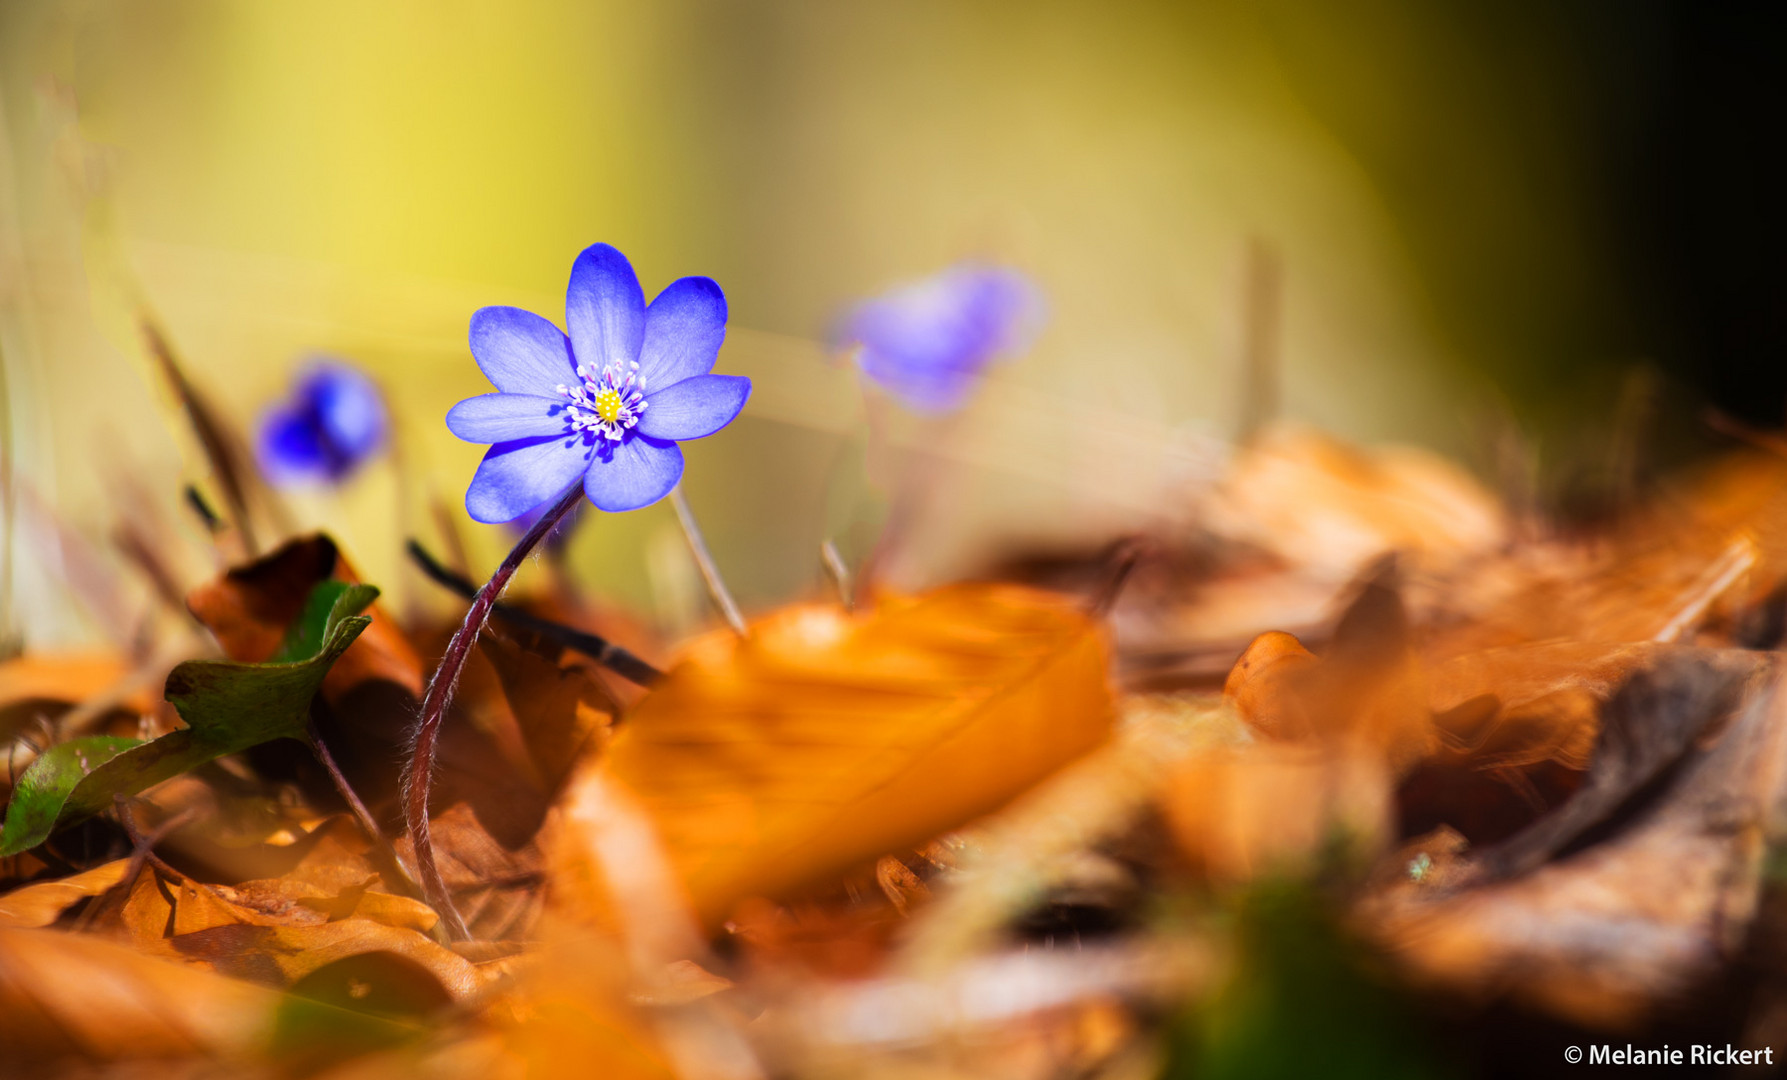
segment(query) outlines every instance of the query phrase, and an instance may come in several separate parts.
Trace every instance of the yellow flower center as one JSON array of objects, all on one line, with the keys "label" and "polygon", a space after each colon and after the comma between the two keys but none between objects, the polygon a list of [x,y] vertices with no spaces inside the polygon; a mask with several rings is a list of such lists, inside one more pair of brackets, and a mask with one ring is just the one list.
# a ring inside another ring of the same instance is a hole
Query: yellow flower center
[{"label": "yellow flower center", "polygon": [[614,389],[605,389],[594,396],[593,403],[595,410],[602,419],[609,423],[614,423],[621,411],[623,404],[621,396]]}]

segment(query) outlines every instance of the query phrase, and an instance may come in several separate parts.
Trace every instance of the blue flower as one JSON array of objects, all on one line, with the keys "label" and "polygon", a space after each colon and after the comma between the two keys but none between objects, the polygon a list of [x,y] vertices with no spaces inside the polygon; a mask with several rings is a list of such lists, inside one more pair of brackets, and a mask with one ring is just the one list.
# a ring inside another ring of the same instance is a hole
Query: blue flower
[{"label": "blue flower", "polygon": [[685,464],[677,442],[711,435],[735,419],[750,392],[749,378],[709,374],[724,336],[727,310],[723,293],[711,279],[690,276],[672,283],[647,307],[632,267],[620,252],[603,243],[582,251],[573,265],[567,296],[567,335],[545,318],[516,308],[488,307],[474,313],[469,346],[479,366],[498,392],[460,401],[446,416],[448,427],[463,440],[491,444],[468,489],[465,506],[473,520],[508,522],[556,498],[580,478],[588,500],[602,510],[617,512],[642,508],[666,496],[679,481]]},{"label": "blue flower", "polygon": [[864,375],[918,412],[949,412],[961,406],[983,371],[992,361],[1025,345],[1042,318],[1043,306],[1039,290],[1023,275],[1011,269],[964,264],[894,290],[856,307],[846,319],[842,344],[859,346],[855,358]]},{"label": "blue flower", "polygon": [[365,375],[339,360],[317,359],[305,366],[288,397],[265,410],[260,420],[255,452],[263,474],[276,485],[341,482],[386,442],[387,412],[377,386]]}]

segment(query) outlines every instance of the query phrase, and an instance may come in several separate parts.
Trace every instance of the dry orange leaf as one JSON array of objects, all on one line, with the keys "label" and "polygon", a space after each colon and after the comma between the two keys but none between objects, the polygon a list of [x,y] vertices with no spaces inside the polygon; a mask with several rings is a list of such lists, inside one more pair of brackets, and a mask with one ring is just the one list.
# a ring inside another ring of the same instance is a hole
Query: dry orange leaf
[{"label": "dry orange leaf", "polygon": [[1341,838],[1371,852],[1390,834],[1390,784],[1381,760],[1371,753],[1336,752],[1327,747],[1263,744],[1193,759],[1174,773],[1161,803],[1178,844],[1199,871],[1224,881],[1244,881],[1268,873],[1301,873],[1311,868],[1333,839]]},{"label": "dry orange leaf", "polygon": [[1385,757],[1398,771],[1428,752],[1433,744],[1425,672],[1411,648],[1407,617],[1395,588],[1375,580],[1364,587],[1341,618],[1326,652],[1319,658],[1308,652],[1293,635],[1274,630],[1257,636],[1237,661],[1225,682],[1224,695],[1252,727],[1276,738],[1350,743]]},{"label": "dry orange leaf", "polygon": [[[111,652],[36,654],[17,657],[0,663],[0,732],[12,732],[28,721],[33,712],[59,713],[69,707],[92,698],[116,684],[130,674],[131,669],[124,659]],[[158,696],[138,688],[120,703],[123,708],[139,713],[151,711]]]},{"label": "dry orange leaf", "polygon": [[36,882],[22,887],[0,897],[0,927],[35,928],[49,926],[66,910],[82,899],[100,895],[121,882],[130,863],[130,859],[118,859],[60,880]]},{"label": "dry orange leaf", "polygon": [[1205,522],[1214,532],[1255,544],[1294,564],[1345,577],[1387,552],[1403,552],[1422,562],[1442,565],[1498,549],[1509,532],[1505,513],[1496,498],[1459,465],[1424,450],[1402,446],[1359,448],[1306,428],[1280,424],[1235,455],[1229,474],[1209,500]]},{"label": "dry orange leaf", "polygon": [[0,1046],[5,1047],[4,1068],[28,1075],[34,1065],[65,1058],[100,1060],[181,1057],[198,1054],[242,1054],[258,1050],[270,1032],[279,996],[270,990],[134,952],[131,948],[94,937],[46,930],[0,929]]},{"label": "dry orange leaf", "polygon": [[[723,632],[703,638],[626,722],[601,762],[574,782],[568,802],[577,803],[580,788],[618,780],[645,813],[701,920],[714,925],[744,896],[782,897],[987,814],[1107,738],[1113,723],[1106,640],[1098,624],[1066,599],[1014,586],[956,585],[915,597],[886,597],[872,613],[853,616],[821,604],[786,608],[755,623],[747,640]],[[589,838],[567,833],[557,845],[570,881],[601,879]]]},{"label": "dry orange leaf", "polygon": [[147,870],[137,879],[121,913],[124,927],[141,949],[161,955],[183,957],[206,964],[222,973],[263,982],[293,982],[336,960],[375,951],[393,953],[421,966],[457,999],[475,991],[482,981],[472,964],[415,929],[422,921],[423,906],[391,895],[366,906],[362,895],[347,918],[331,918],[329,913],[301,903],[284,904],[277,910],[261,910],[241,902],[245,897],[233,889],[184,881],[163,882],[157,874]]}]

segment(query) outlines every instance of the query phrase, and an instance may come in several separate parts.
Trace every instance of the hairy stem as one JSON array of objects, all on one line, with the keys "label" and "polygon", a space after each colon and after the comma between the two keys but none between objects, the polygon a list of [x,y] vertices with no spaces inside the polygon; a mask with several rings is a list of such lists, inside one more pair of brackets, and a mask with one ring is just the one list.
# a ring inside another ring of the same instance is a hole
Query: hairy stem
[{"label": "hairy stem", "polygon": [[455,632],[427,688],[414,735],[412,752],[404,782],[405,812],[416,865],[428,903],[436,909],[450,938],[464,941],[470,935],[435,862],[429,825],[428,803],[439,732],[461,670],[496,601],[526,557],[582,498],[582,485],[573,485],[546,514],[536,521],[474,597],[462,624]]},{"label": "hairy stem", "polygon": [[746,625],[739,608],[726,587],[679,485],[673,489],[670,496],[681,526],[713,602],[733,631],[742,637],[747,635]]}]

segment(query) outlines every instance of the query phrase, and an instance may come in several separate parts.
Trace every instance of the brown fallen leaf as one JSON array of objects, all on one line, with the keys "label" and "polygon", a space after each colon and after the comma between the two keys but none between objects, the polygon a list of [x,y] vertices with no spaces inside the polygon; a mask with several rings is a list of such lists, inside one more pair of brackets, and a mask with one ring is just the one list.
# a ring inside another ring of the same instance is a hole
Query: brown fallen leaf
[{"label": "brown fallen leaf", "polygon": [[1429,682],[1439,746],[1404,779],[1397,797],[1404,835],[1423,833],[1441,826],[1453,827],[1478,846],[1502,841],[1561,804],[1578,789],[1587,770],[1601,725],[1602,706],[1627,679],[1671,652],[1673,647],[1651,643],[1548,642],[1483,650],[1452,658],[1430,671]]},{"label": "brown fallen leaf", "polygon": [[225,975],[285,987],[336,961],[375,952],[394,954],[434,977],[453,999],[464,999],[481,989],[484,983],[475,965],[418,932],[357,917],[307,926],[286,926],[231,923],[171,936],[165,941],[171,954],[199,962]]},{"label": "brown fallen leaf", "polygon": [[1317,745],[1262,744],[1193,759],[1176,771],[1162,796],[1162,806],[1178,845],[1198,871],[1217,881],[1235,883],[1273,874],[1299,877],[1319,868],[1318,860],[1336,848],[1368,862],[1391,834],[1390,785],[1383,761],[1375,754]]},{"label": "brown fallen leaf", "polygon": [[1393,568],[1386,567],[1363,586],[1344,612],[1322,657],[1312,655],[1290,634],[1274,631],[1259,635],[1236,662],[1225,683],[1224,694],[1244,719],[1262,733],[1281,739],[1315,741],[1341,748],[1343,753],[1367,753],[1382,757],[1395,772],[1429,753],[1434,742],[1424,669],[1412,647],[1407,616],[1393,581]]},{"label": "brown fallen leaf", "polygon": [[[54,654],[28,654],[0,662],[0,739],[9,740],[39,715],[53,719],[126,679],[132,672],[132,666],[121,656],[105,652]],[[130,690],[120,699],[116,708],[130,714],[151,712],[158,697],[147,686]]]},{"label": "brown fallen leaf", "polygon": [[[194,589],[186,599],[191,613],[214,634],[228,657],[241,662],[263,662],[273,655],[316,584],[332,577],[352,583],[360,581],[330,538],[320,534],[291,541],[252,563],[230,569],[221,578]],[[330,670],[321,690],[325,700],[332,703],[370,679],[391,682],[419,699],[423,680],[422,662],[414,647],[376,601],[366,612],[373,620]]]},{"label": "brown fallen leaf", "polygon": [[1509,535],[1506,515],[1499,502],[1462,468],[1429,452],[1410,447],[1356,448],[1307,428],[1283,425],[1271,429],[1236,455],[1226,476],[1209,498],[1206,521],[1211,531],[1266,548],[1292,564],[1344,579],[1387,553],[1401,553],[1417,562],[1447,564],[1498,549]]},{"label": "brown fallen leaf", "polygon": [[[1580,849],[1509,879],[1488,881],[1467,865],[1452,887],[1400,889],[1367,898],[1356,911],[1360,926],[1387,947],[1411,976],[1474,1001],[1510,996],[1596,1028],[1626,1029],[1690,991],[1737,954],[1757,903],[1764,854],[1777,826],[1774,815],[1787,773],[1787,701],[1772,680],[1739,679],[1739,700],[1732,699],[1731,666],[1757,668],[1758,658],[1690,651],[1638,678],[1609,724],[1613,742],[1608,748],[1609,780],[1580,796],[1585,808],[1554,825],[1545,819],[1494,857],[1503,873],[1521,870],[1572,840]],[[1665,729],[1648,738],[1629,731],[1634,724],[1653,724]],[[1630,794],[1649,797],[1615,800],[1614,779]]]},{"label": "brown fallen leaf", "polygon": [[101,895],[123,881],[131,860],[118,859],[63,879],[38,882],[18,888],[0,897],[0,927],[35,928],[50,926],[65,911],[83,899]]},{"label": "brown fallen leaf", "polygon": [[487,632],[480,637],[479,647],[494,669],[544,793],[556,794],[584,751],[598,750],[606,741],[613,718],[620,706],[582,666],[566,667],[497,634]]},{"label": "brown fallen leaf", "polygon": [[126,946],[95,937],[48,930],[0,929],[0,1047],[4,1047],[4,1066],[15,1075],[28,1075],[57,1061],[106,1061],[206,1057],[245,1060],[264,1049],[281,996],[265,988],[139,953]]},{"label": "brown fallen leaf", "polygon": [[[540,909],[541,851],[534,841],[514,849],[506,848],[482,826],[472,807],[460,802],[433,816],[432,831],[440,870],[449,889],[453,892],[475,940],[493,941],[512,940],[525,937]],[[394,845],[406,863],[414,859],[408,835],[399,836]]]},{"label": "brown fallen leaf", "polygon": [[[620,786],[642,807],[701,920],[714,926],[745,896],[781,897],[917,844],[996,808],[1108,737],[1112,718],[1105,643],[1097,625],[1069,601],[1010,586],[960,585],[913,597],[887,598],[871,613],[855,616],[817,604],[787,608],[757,622],[745,640],[724,632],[701,639],[632,715],[590,777]],[[577,832],[567,829],[556,843],[557,899],[574,910],[590,904],[579,891],[600,889],[606,871]],[[573,780],[568,802],[577,805],[584,780]]]},{"label": "brown fallen leaf", "polygon": [[117,918],[124,931],[140,949],[154,955],[186,958],[228,975],[284,987],[337,960],[372,952],[390,953],[406,959],[434,978],[451,997],[463,997],[483,985],[474,965],[417,931],[432,927],[432,912],[419,903],[391,895],[370,901],[363,886],[343,896],[289,898],[281,893],[304,891],[260,887],[242,890],[167,876],[153,867],[145,867],[131,888]]}]

